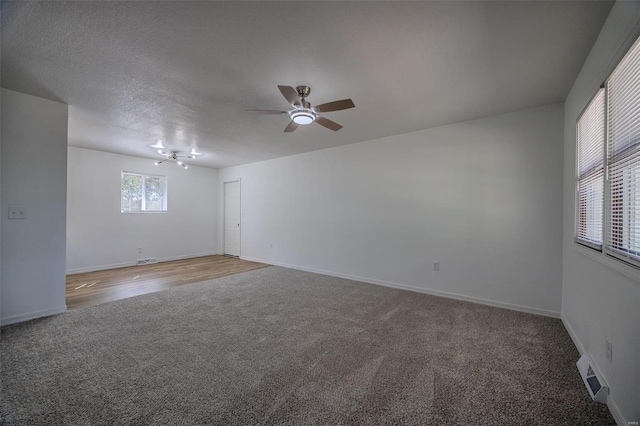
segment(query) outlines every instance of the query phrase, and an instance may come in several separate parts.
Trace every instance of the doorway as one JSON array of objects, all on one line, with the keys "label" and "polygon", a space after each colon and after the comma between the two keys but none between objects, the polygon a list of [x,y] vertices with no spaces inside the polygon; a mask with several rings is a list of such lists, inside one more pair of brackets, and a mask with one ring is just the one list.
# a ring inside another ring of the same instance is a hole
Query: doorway
[{"label": "doorway", "polygon": [[241,230],[240,209],[240,181],[233,181],[231,182],[224,182],[224,221],[225,225],[224,232],[224,254],[240,257],[240,234]]}]

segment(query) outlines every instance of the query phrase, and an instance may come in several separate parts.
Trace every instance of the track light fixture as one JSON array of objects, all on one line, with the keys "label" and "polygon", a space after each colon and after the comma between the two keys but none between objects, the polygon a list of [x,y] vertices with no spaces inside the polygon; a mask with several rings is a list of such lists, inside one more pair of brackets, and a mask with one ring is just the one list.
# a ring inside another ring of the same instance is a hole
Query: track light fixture
[{"label": "track light fixture", "polygon": [[166,151],[160,148],[157,153],[165,157],[165,159],[154,162],[153,164],[157,166],[165,162],[173,162],[187,170],[188,166],[180,159],[185,158],[194,160],[195,156],[190,154],[188,155],[179,155],[179,151]]},{"label": "track light fixture", "polygon": [[164,159],[153,162],[157,166],[165,162],[172,162],[185,169],[189,166],[183,162],[183,159],[194,159],[197,157],[202,155],[202,153],[198,152],[194,146],[188,154],[181,154],[180,151],[175,150],[171,150],[166,147],[160,138],[155,144],[150,145],[151,148],[157,149],[157,153],[164,157]]}]

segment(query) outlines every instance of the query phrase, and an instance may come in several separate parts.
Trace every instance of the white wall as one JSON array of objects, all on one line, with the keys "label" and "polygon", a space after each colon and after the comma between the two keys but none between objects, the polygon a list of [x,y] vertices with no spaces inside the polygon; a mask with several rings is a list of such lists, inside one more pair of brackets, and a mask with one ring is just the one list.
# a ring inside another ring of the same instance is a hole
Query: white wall
[{"label": "white wall", "polygon": [[[2,166],[1,168],[2,160],[2,155],[1,157],[2,150],[2,146],[1,139],[2,141],[1,132],[2,127],[1,125],[2,119],[1,121],[2,99],[2,90],[0,90],[0,216],[4,210],[4,206],[2,203],[2,189],[1,185],[2,173]],[[1,266],[2,262],[1,248],[2,234],[2,227],[0,223],[0,325],[2,322],[2,290],[2,270]]]},{"label": "white wall", "polygon": [[[219,183],[240,178],[242,211],[241,257],[426,292],[446,294],[477,301],[559,317],[561,295],[562,173],[562,139],[563,105],[557,104],[539,108],[293,156],[220,170]],[[440,261],[440,271],[431,270],[434,259]]]},{"label": "white wall", "polygon": [[[640,420],[640,272],[574,244],[573,240],[575,225],[575,128],[577,117],[636,37],[640,28],[640,1],[616,3],[565,103],[564,184],[563,283],[562,316],[579,349],[590,353],[611,389],[609,405],[619,424]],[[606,357],[606,338],[613,342],[613,362],[609,362]]]},{"label": "white wall", "polygon": [[[7,324],[65,311],[65,227],[66,195],[67,105],[8,90],[2,89],[1,129],[2,160],[1,171],[1,251],[2,265],[0,289],[0,323]],[[8,207],[22,207],[26,209],[27,219],[8,219]]]},{"label": "white wall", "polygon": [[[153,160],[73,147],[69,147],[68,154],[67,254],[67,273],[73,273],[134,265],[137,259],[156,257],[161,261],[171,260],[219,253],[218,244],[218,189],[217,170],[190,165],[187,171],[173,164],[154,166]],[[168,201],[168,211],[163,213],[139,213],[129,214],[120,212],[120,184],[122,171],[167,175]],[[137,253],[140,246],[142,253]]]}]

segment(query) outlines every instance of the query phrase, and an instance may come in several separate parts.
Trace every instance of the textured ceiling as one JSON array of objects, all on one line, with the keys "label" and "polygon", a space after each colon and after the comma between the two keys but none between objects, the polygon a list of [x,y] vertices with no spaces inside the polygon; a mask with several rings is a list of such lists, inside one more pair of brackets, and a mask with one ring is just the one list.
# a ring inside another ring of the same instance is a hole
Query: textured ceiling
[{"label": "textured ceiling", "polygon": [[[186,150],[193,146],[205,154],[193,163],[217,168],[284,156],[367,140],[557,102],[564,101],[611,7],[613,2],[574,1],[536,2],[120,2],[2,2],[1,86],[69,104],[69,145],[153,158],[155,153],[149,146],[161,137],[168,147]],[[316,125],[302,126],[294,133],[282,133],[289,120],[286,115],[261,115],[244,111],[251,108],[284,109],[288,107],[276,85],[309,85],[313,90],[308,100],[314,105],[342,98],[353,98],[357,108],[324,114],[345,127],[337,133]]]}]

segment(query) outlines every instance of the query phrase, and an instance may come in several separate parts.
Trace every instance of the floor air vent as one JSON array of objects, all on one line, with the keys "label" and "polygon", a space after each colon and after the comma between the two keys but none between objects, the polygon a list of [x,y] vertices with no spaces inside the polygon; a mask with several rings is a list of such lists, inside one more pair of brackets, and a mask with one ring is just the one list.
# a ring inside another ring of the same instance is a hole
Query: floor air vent
[{"label": "floor air vent", "polygon": [[137,265],[139,266],[144,265],[153,264],[158,262],[157,258],[147,258],[145,259],[138,259],[137,261]]},{"label": "floor air vent", "polygon": [[607,403],[608,390],[609,389],[598,372],[597,374],[593,361],[589,355],[585,353],[578,361],[577,364],[578,369],[588,391],[593,400],[602,403]]}]

